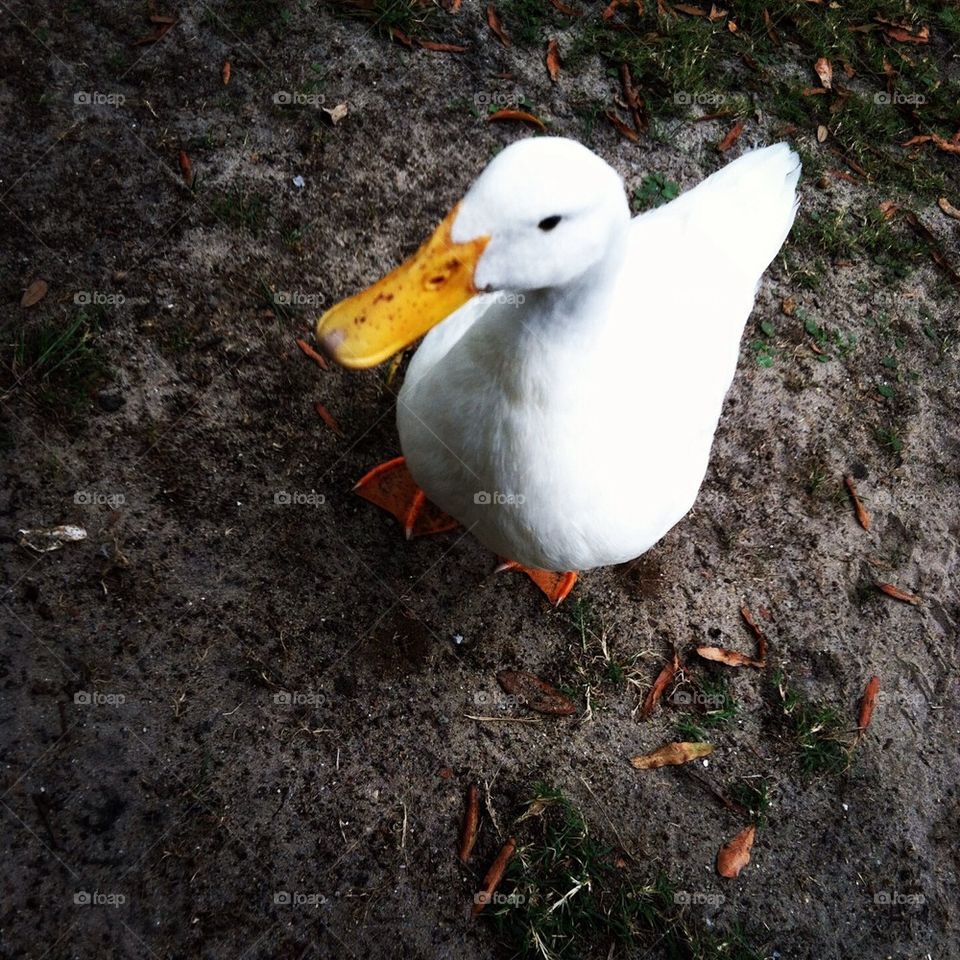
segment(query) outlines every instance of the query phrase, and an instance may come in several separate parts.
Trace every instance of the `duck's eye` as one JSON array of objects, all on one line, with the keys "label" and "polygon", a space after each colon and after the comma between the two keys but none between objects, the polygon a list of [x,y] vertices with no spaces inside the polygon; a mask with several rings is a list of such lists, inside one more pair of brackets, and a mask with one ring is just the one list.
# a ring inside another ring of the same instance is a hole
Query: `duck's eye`
[{"label": "duck's eye", "polygon": [[552,230],[558,225],[562,218],[560,215],[554,215],[541,220],[538,225],[540,229],[546,232]]}]

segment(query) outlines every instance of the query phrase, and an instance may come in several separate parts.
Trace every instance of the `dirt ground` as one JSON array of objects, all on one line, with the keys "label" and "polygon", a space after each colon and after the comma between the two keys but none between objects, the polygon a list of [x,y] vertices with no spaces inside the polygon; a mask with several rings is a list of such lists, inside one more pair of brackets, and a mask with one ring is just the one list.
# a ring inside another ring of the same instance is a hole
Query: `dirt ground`
[{"label": "dirt ground", "polygon": [[[107,2],[4,6],[0,207],[5,348],[25,331],[84,315],[91,377],[38,380],[11,362],[3,395],[3,860],[2,956],[13,958],[509,957],[519,950],[493,916],[470,920],[474,891],[507,834],[536,842],[515,819],[542,783],[563,792],[632,876],[670,878],[675,908],[661,923],[694,932],[682,951],[648,931],[631,946],[595,942],[598,957],[960,958],[958,695],[960,452],[956,293],[928,259],[896,283],[865,258],[834,264],[812,290],[779,258],[765,278],[696,508],[638,563],[585,574],[565,605],[553,611],[524,577],[493,574],[494,558],[462,533],[405,542],[394,521],[349,492],[366,469],[398,452],[388,371],[322,371],[297,349],[321,309],[373,280],[416,247],[501,146],[533,133],[521,124],[489,124],[468,106],[521,88],[557,133],[585,141],[620,171],[631,194],[652,171],[688,187],[725,162],[714,148],[725,123],[667,121],[633,144],[602,119],[586,129],[577,96],[614,103],[619,83],[597,58],[551,85],[540,54],[499,44],[470,0],[434,36],[469,48],[462,55],[407,48],[361,21],[313,4],[265,4],[251,23],[236,3],[183,2],[172,10]],[[639,773],[627,760],[673,739],[691,708],[673,694],[644,722],[635,710],[676,645],[689,692],[726,682],[736,714],[708,731],[717,751],[696,769],[722,793],[760,783],[767,798],[751,861],[736,880],[716,876],[716,849],[754,818],[725,807],[682,767]],[[783,692],[830,710],[849,735],[870,676],[882,681],[874,721],[842,769],[806,772]],[[580,710],[569,720],[519,713],[499,695],[496,671],[529,670],[572,695]],[[707,665],[694,652],[701,643],[753,651],[739,611],[747,604],[771,642],[765,670]],[[479,844],[467,868],[454,855],[468,783],[489,785]],[[914,203],[950,261],[960,263],[960,230],[926,196]],[[825,191],[805,177],[800,189],[807,209],[831,209],[865,202],[844,179]],[[79,524],[87,538],[39,553],[17,532]],[[776,117],[754,118],[728,156],[775,137]],[[811,338],[803,316],[857,338],[853,346]],[[873,521],[862,530],[842,483],[852,474]],[[179,22],[154,43],[131,45],[155,29],[148,13],[176,13]],[[770,321],[773,365],[758,364],[757,324]],[[50,286],[40,303],[21,308],[22,292],[39,277]],[[879,594],[881,580],[922,597],[917,606]],[[897,386],[895,407],[876,391],[881,376]],[[313,411],[320,401],[343,428],[340,436]],[[334,125],[322,108],[345,102],[350,112]],[[178,165],[182,149],[192,160],[192,189]],[[536,722],[477,721],[467,716],[520,716]]]}]

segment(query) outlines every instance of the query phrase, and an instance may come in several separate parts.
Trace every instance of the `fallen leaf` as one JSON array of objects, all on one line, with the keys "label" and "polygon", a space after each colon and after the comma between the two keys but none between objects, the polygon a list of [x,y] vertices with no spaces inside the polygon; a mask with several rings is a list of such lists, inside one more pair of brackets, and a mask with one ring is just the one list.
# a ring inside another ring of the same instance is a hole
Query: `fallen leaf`
[{"label": "fallen leaf", "polygon": [[952,205],[946,197],[940,197],[937,202],[942,212],[953,219],[960,220],[960,209]]},{"label": "fallen leaf", "polygon": [[734,33],[738,32],[738,25],[732,20],[727,21],[727,28],[729,32]]},{"label": "fallen leaf", "polygon": [[707,16],[709,22],[714,23],[725,18],[728,14],[727,10],[718,8],[715,4],[711,4],[711,9]]},{"label": "fallen leaf", "polygon": [[336,125],[348,115],[349,110],[347,102],[342,102],[331,107],[333,108],[321,107],[321,110],[326,113],[332,124]]},{"label": "fallen leaf", "polygon": [[626,1],[624,0],[611,0],[607,7],[602,11],[601,16],[602,20],[607,21],[612,18],[621,3]]},{"label": "fallen leaf", "polygon": [[551,81],[556,82],[559,76],[561,64],[557,42],[554,38],[548,39],[545,58],[546,65]]},{"label": "fallen leaf", "polygon": [[822,87],[808,87],[801,90],[801,95],[805,97],[812,96],[825,95],[827,92],[826,88]]},{"label": "fallen leaf", "polygon": [[491,30],[497,37],[504,47],[509,47],[513,44],[511,39],[504,29],[495,8],[491,4],[487,6],[487,21]]},{"label": "fallen leaf", "polygon": [[314,407],[315,411],[318,415],[329,428],[339,436],[344,436],[343,431],[338,422],[322,403],[315,402]]},{"label": "fallen leaf", "polygon": [[713,745],[705,742],[671,742],[647,754],[631,758],[630,762],[633,767],[640,770],[653,769],[669,765],[680,765],[710,755],[714,750]]},{"label": "fallen leaf", "polygon": [[885,200],[880,203],[878,208],[884,220],[889,220],[894,216],[900,208],[896,202],[892,200]]},{"label": "fallen leaf", "polygon": [[861,701],[858,720],[858,728],[861,734],[867,729],[871,721],[875,706],[877,696],[880,686],[879,676],[873,675],[866,687]]},{"label": "fallen leaf", "polygon": [[816,136],[819,143],[824,143],[827,139],[829,135],[828,128],[824,125],[820,124],[822,125],[818,125],[817,130]]},{"label": "fallen leaf", "polygon": [[458,855],[461,862],[466,864],[469,860],[477,838],[479,827],[479,792],[476,784],[470,784],[467,792],[463,820],[461,830]]},{"label": "fallen leaf", "polygon": [[619,73],[625,102],[631,113],[635,130],[638,135],[642,135],[646,130],[648,125],[643,112],[645,104],[634,83],[629,65],[623,62],[620,67]]},{"label": "fallen leaf", "polygon": [[390,27],[390,36],[395,40],[408,48],[413,49],[414,45],[412,39],[404,32],[398,28],[394,27]]},{"label": "fallen leaf", "polygon": [[843,70],[848,79],[852,79],[856,75],[856,71],[852,65],[848,62],[842,60],[841,65]]},{"label": "fallen leaf", "polygon": [[748,666],[761,669],[766,666],[764,661],[753,658],[741,653],[714,646],[702,646],[696,648],[697,654],[703,658],[715,662],[719,662],[732,667]]},{"label": "fallen leaf", "polygon": [[772,18],[767,9],[763,9],[763,20],[769,39],[774,45],[779,47],[781,44],[781,40],[779,34],[775,28]]},{"label": "fallen leaf", "polygon": [[794,297],[789,296],[782,301],[781,308],[782,312],[787,316],[793,316],[796,309],[796,302]]},{"label": "fallen leaf", "polygon": [[735,878],[750,861],[750,856],[756,833],[756,826],[752,824],[739,833],[731,840],[720,848],[717,857],[717,870],[720,876],[727,878]]},{"label": "fallen leaf", "polygon": [[925,44],[929,42],[929,29],[926,25],[919,32],[913,32],[906,28],[899,26],[886,26],[883,31],[888,38],[896,42],[914,44]]},{"label": "fallen leaf", "polygon": [[466,52],[468,48],[466,46],[426,40],[418,40],[417,42],[420,47],[427,50],[435,52],[460,53]]},{"label": "fallen leaf", "polygon": [[551,685],[532,674],[521,671],[505,671],[497,672],[496,678],[502,689],[507,693],[517,697],[524,706],[536,712],[556,716],[568,716],[577,712],[576,704],[569,698],[558,691]]},{"label": "fallen leaf", "polygon": [[512,857],[516,847],[516,838],[510,837],[485,875],[482,890],[476,895],[472,912],[473,916],[477,916],[491,899],[493,894],[499,885],[509,861]]},{"label": "fallen leaf", "polygon": [[885,594],[895,599],[914,605],[920,605],[924,601],[918,596],[889,583],[881,582],[876,584],[877,588]]},{"label": "fallen leaf", "polygon": [[22,308],[28,308],[34,305],[43,299],[46,295],[48,291],[48,285],[46,281],[42,279],[37,279],[30,284],[25,290],[21,298],[20,304]]},{"label": "fallen leaf", "polygon": [[24,529],[19,530],[20,538],[20,544],[40,553],[50,552],[61,548],[65,543],[85,540],[87,536],[86,530],[80,526],[69,524],[57,526],[52,528]]},{"label": "fallen leaf", "polygon": [[541,119],[527,112],[510,109],[505,109],[494,112],[487,117],[488,121],[512,121],[525,122],[535,126],[542,131],[546,132],[546,125]]},{"label": "fallen leaf", "polygon": [[717,150],[722,153],[726,152],[736,141],[741,135],[745,126],[745,120],[739,120],[734,125],[727,133],[720,143],[717,146]]},{"label": "fallen leaf", "polygon": [[296,343],[303,353],[311,359],[324,370],[328,370],[328,364],[324,357],[315,350],[303,339],[297,339]]},{"label": "fallen leaf", "polygon": [[228,85],[231,79],[232,69],[230,61],[224,61],[221,73],[223,85]]},{"label": "fallen leaf", "polygon": [[823,87],[828,90],[832,89],[832,84],[833,70],[831,62],[823,57],[819,57],[814,65],[814,70],[820,80]]},{"label": "fallen leaf", "polygon": [[607,110],[604,115],[621,135],[635,143],[639,141],[639,137],[635,130],[625,123],[616,113],[611,110]]},{"label": "fallen leaf", "polygon": [[765,661],[766,657],[768,640],[764,632],[754,620],[750,611],[746,606],[742,606],[740,610],[741,615],[747,625],[753,634],[757,642],[758,650],[757,661]]},{"label": "fallen leaf", "polygon": [[674,650],[672,661],[665,665],[659,673],[645,699],[639,715],[643,719],[648,718],[656,706],[663,693],[680,668],[680,663],[678,655]]},{"label": "fallen leaf", "polygon": [[689,16],[700,17],[706,16],[706,11],[700,7],[682,3],[676,3],[672,5],[673,9]]},{"label": "fallen leaf", "polygon": [[863,505],[858,495],[852,475],[845,475],[844,482],[855,508],[857,519],[863,529],[869,532],[871,523],[871,517],[869,513]]},{"label": "fallen leaf", "polygon": [[192,163],[190,157],[184,150],[180,150],[178,160],[182,177],[185,183],[189,186],[193,184],[193,178]]},{"label": "fallen leaf", "polygon": [[842,171],[831,169],[827,171],[832,177],[854,184],[859,184],[858,178],[854,175],[846,171]]},{"label": "fallen leaf", "polygon": [[560,0],[550,0],[551,3],[561,14],[572,17],[579,17],[583,15],[582,12],[575,9],[567,5]]}]

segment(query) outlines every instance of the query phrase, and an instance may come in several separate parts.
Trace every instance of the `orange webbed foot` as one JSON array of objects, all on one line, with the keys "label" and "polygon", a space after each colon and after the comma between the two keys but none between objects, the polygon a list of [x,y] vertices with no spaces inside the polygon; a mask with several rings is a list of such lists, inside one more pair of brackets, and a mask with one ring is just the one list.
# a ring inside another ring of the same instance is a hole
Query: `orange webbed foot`
[{"label": "orange webbed foot", "polygon": [[573,571],[563,572],[555,572],[524,566],[515,561],[509,560],[503,562],[497,567],[495,572],[500,572],[508,570],[518,570],[526,574],[537,586],[554,606],[558,606],[571,592],[578,578],[578,573]]},{"label": "orange webbed foot", "polygon": [[400,456],[376,466],[360,479],[353,489],[355,493],[393,515],[403,527],[407,540],[419,536],[445,532],[459,527],[459,522],[431,503],[416,484],[406,467],[404,457]]}]

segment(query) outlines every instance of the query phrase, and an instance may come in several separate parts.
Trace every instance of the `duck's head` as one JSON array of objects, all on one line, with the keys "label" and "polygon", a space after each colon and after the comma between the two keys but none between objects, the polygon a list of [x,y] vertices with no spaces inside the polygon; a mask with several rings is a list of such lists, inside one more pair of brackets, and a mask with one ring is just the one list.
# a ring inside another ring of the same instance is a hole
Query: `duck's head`
[{"label": "duck's head", "polygon": [[479,293],[502,290],[529,291],[573,284],[604,259],[613,243],[618,243],[630,215],[620,177],[607,163],[575,141],[559,138],[535,138],[516,142],[496,156],[426,242],[409,260],[363,291],[335,305],[317,323],[317,337],[324,350],[338,363],[355,368],[372,367],[410,344]]}]

